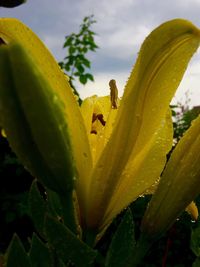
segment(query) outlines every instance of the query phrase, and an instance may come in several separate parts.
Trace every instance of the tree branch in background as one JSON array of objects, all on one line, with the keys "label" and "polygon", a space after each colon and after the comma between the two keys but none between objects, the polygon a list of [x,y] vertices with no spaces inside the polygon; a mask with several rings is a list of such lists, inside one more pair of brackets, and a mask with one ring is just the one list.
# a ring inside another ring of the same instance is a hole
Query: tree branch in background
[{"label": "tree branch in background", "polygon": [[91,31],[91,27],[96,21],[94,19],[94,15],[89,15],[91,16],[86,16],[83,20],[83,22],[80,26],[80,31],[77,33],[73,33],[65,37],[65,41],[63,47],[63,48],[67,48],[67,55],[63,61],[59,62],[60,67],[66,72],[70,79],[70,82],[73,87],[73,81],[78,77],[80,84],[85,84],[89,81],[94,81],[93,75],[88,71],[91,67],[91,62],[86,56],[90,51],[95,52],[98,47],[93,37],[97,34],[93,31]]}]

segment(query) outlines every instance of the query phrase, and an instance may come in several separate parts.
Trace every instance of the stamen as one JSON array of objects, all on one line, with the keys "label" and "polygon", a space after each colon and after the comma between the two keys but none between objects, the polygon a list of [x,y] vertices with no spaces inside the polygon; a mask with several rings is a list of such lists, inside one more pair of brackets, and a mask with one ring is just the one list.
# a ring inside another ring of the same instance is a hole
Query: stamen
[{"label": "stamen", "polygon": [[97,131],[93,129],[93,131],[92,129],[90,133],[93,134],[97,134]]},{"label": "stamen", "polygon": [[111,106],[113,109],[117,109],[118,92],[118,90],[116,85],[116,81],[113,79],[111,79],[109,83],[110,88],[110,92]]},{"label": "stamen", "polygon": [[98,113],[97,118],[101,123],[104,127],[106,123],[106,122],[103,118],[103,114],[99,114]]},{"label": "stamen", "polygon": [[101,126],[105,126],[106,122],[103,117],[103,114],[99,114],[93,113],[92,120],[92,128],[90,132],[92,134],[97,134],[97,132],[95,124],[94,125],[95,121],[99,120],[98,121],[103,125]]},{"label": "stamen", "polygon": [[97,120],[97,116],[99,116],[95,113],[93,113],[92,119],[92,123],[93,123]]},{"label": "stamen", "polygon": [[106,122],[103,117],[103,114],[99,114],[93,113],[92,119],[92,123],[93,123],[97,120],[99,120],[104,127],[106,123]]}]

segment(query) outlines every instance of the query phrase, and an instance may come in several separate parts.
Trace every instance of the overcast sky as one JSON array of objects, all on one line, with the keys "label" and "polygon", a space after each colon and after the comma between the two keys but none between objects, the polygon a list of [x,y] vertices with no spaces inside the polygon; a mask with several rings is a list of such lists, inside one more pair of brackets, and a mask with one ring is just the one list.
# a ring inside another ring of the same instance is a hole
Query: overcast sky
[{"label": "overcast sky", "polygon": [[[93,26],[93,30],[99,34],[96,37],[96,41],[100,48],[94,53],[89,56],[92,63],[92,72],[95,78],[95,83],[90,82],[85,86],[77,85],[80,93],[82,97],[93,94],[105,95],[109,93],[108,85],[109,79],[115,79],[121,92],[123,91],[124,86],[137,55],[140,46],[145,38],[152,30],[163,22],[175,18],[183,18],[191,21],[200,28],[200,0],[168,0],[166,1],[158,0],[78,0],[28,0],[25,4],[13,9],[0,8],[0,17],[14,17],[20,19],[32,29],[44,42],[54,55],[58,61],[62,60],[65,56],[65,52],[62,48],[64,41],[64,36],[73,32],[77,32],[84,17],[93,14],[98,22]],[[193,105],[200,105],[200,51],[193,58],[180,87],[176,100],[182,100],[184,103],[184,92],[189,90],[189,95]]]}]

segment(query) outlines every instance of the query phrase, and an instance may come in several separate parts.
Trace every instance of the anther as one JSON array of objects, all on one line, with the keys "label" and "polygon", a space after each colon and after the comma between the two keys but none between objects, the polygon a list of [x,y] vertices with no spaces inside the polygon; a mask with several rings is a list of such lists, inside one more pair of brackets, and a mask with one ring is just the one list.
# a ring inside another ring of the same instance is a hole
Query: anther
[{"label": "anther", "polygon": [[113,79],[111,79],[109,83],[110,89],[110,94],[111,106],[113,109],[117,109],[118,92],[118,90],[116,85],[116,81]]},{"label": "anther", "polygon": [[98,120],[102,125],[103,126],[107,125],[106,124],[106,122],[103,117],[103,114],[99,114],[93,113],[92,120],[92,128],[90,132],[92,134],[97,134],[97,132],[95,124],[94,125],[95,121],[96,121]]}]

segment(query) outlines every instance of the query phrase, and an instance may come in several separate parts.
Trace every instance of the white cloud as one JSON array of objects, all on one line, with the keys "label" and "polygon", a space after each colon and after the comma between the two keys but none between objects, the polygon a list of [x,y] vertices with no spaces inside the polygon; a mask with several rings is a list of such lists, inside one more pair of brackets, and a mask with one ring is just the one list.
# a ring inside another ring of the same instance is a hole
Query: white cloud
[{"label": "white cloud", "polygon": [[189,105],[191,106],[195,106],[200,105],[200,51],[194,55],[194,57],[188,67],[175,96],[173,100],[173,104],[179,102],[184,103],[188,96],[190,100]]},{"label": "white cloud", "polygon": [[189,7],[196,6],[194,7],[199,6],[200,8],[200,1],[198,0],[183,0],[185,1],[181,0],[177,0],[177,2],[178,4],[183,6],[184,7]]},{"label": "white cloud", "polygon": [[[138,25],[135,27],[124,25],[120,27],[122,28],[115,29],[115,30],[112,34],[108,34],[104,36],[104,40],[102,37],[99,41],[99,45],[104,51],[105,56],[107,55],[111,56],[112,54],[115,58],[124,59],[131,56],[132,55],[137,53],[140,46],[145,38],[149,33],[151,30],[147,27],[143,25]],[[115,53],[112,53],[114,49]]]}]

